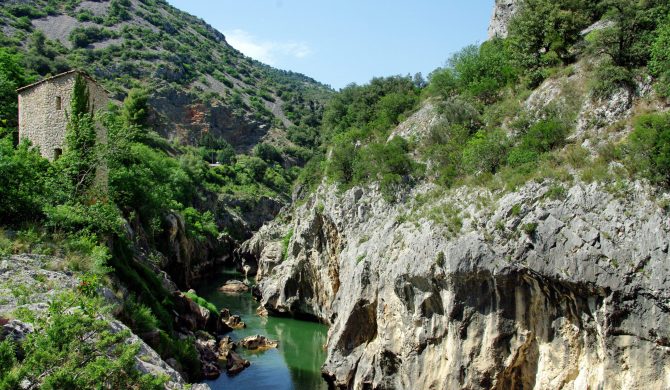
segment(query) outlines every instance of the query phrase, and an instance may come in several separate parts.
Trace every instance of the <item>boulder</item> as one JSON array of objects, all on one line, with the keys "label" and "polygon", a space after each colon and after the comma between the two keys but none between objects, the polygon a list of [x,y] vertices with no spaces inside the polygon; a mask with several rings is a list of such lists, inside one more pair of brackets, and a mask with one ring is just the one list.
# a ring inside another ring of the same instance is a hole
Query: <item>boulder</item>
[{"label": "boulder", "polygon": [[221,371],[218,362],[219,358],[217,354],[217,344],[215,340],[210,338],[208,339],[198,338],[196,341],[196,348],[199,354],[202,370],[203,377],[209,380],[219,378]]},{"label": "boulder", "polygon": [[253,350],[266,350],[274,348],[278,348],[279,342],[275,340],[271,340],[261,335],[257,335],[253,336],[250,336],[243,339],[239,342],[239,345],[246,349]]},{"label": "boulder", "polygon": [[229,280],[222,286],[218,288],[219,292],[236,294],[246,292],[250,289],[248,285],[243,282],[236,280]]},{"label": "boulder", "polygon": [[232,376],[236,375],[242,371],[246,368],[250,366],[250,362],[248,360],[244,359],[237,353],[231,350],[227,354],[227,358],[226,367],[228,375]]},{"label": "boulder", "polygon": [[15,342],[18,343],[22,342],[26,337],[26,336],[34,331],[33,325],[26,323],[22,322],[18,320],[8,320],[2,327],[0,330],[0,341],[3,341],[7,339],[10,339]]},{"label": "boulder", "polygon": [[246,327],[246,325],[241,319],[240,315],[231,315],[229,309],[223,308],[219,314],[220,320],[226,327],[233,329],[242,329]]}]

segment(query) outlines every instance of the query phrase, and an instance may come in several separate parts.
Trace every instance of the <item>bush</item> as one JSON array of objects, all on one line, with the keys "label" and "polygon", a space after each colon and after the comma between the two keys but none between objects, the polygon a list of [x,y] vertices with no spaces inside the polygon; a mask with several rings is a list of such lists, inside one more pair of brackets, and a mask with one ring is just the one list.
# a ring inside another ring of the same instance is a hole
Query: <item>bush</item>
[{"label": "bush", "polygon": [[104,312],[100,299],[69,293],[63,293],[53,299],[46,314],[36,316],[31,319],[36,331],[28,335],[22,344],[24,357],[20,362],[8,356],[9,350],[7,342],[0,343],[0,358],[3,362],[0,372],[0,388],[7,389],[19,388],[19,382],[28,381],[38,388],[53,389],[127,388],[140,389],[162,389],[166,381],[165,377],[155,377],[149,374],[141,374],[135,367],[139,345],[126,343],[131,333],[127,331],[113,333],[106,318],[100,315]]},{"label": "bush", "polygon": [[135,333],[140,335],[146,333],[156,330],[159,325],[158,321],[152,312],[150,308],[137,302],[135,295],[131,295],[124,300],[120,317],[127,326]]},{"label": "bush", "polygon": [[218,229],[214,219],[213,214],[209,211],[202,213],[191,207],[187,207],[182,211],[186,224],[187,233],[200,241],[204,241],[208,237],[214,238],[218,236]]},{"label": "bush", "polygon": [[666,186],[670,184],[670,114],[653,114],[643,115],[635,119],[634,130],[629,136],[630,150],[629,164],[633,169],[634,172],[638,172],[643,176],[655,183]]},{"label": "bush", "polygon": [[463,165],[466,172],[471,173],[484,173],[489,172],[494,174],[506,156],[508,141],[506,134],[500,129],[491,130],[491,131],[483,130],[478,131],[467,143],[463,151]]},{"label": "bush", "polygon": [[14,149],[12,140],[8,137],[0,139],[0,218],[5,223],[32,221],[41,218],[43,209],[48,199],[49,190],[47,186],[45,174],[48,169],[48,161],[42,158],[38,152],[30,147],[28,142],[22,142],[17,149]]},{"label": "bush", "polygon": [[276,163],[274,162],[281,163],[283,160],[281,154],[277,148],[273,145],[266,143],[260,143],[254,147],[253,153],[257,157],[268,163]]},{"label": "bush", "polygon": [[599,65],[595,72],[594,77],[591,83],[592,97],[599,99],[606,99],[622,88],[634,88],[633,77],[631,71],[623,67],[615,65],[606,61],[604,64]]},{"label": "bush", "polygon": [[533,236],[535,233],[537,229],[538,225],[537,223],[527,223],[522,226],[522,229],[526,235],[531,236]]},{"label": "bush", "polygon": [[88,46],[93,43],[105,40],[111,38],[115,37],[114,32],[103,28],[97,27],[91,26],[93,27],[78,27],[73,30],[70,34],[69,39],[75,48],[84,48]]}]

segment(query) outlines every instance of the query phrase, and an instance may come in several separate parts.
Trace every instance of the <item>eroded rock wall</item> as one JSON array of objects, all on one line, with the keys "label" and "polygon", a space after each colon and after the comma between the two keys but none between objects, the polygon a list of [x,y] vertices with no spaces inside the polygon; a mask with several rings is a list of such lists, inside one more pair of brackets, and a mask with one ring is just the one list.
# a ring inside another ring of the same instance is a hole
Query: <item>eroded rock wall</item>
[{"label": "eroded rock wall", "polygon": [[[322,370],[331,386],[344,389],[514,388],[557,389],[641,389],[670,387],[670,353],[669,260],[670,218],[657,203],[666,197],[639,183],[627,183],[620,192],[599,184],[574,183],[559,198],[547,193],[554,183],[529,183],[518,191],[501,196],[482,189],[461,189],[437,193],[428,186],[419,187],[400,204],[388,205],[374,188],[355,188],[339,196],[333,187],[323,186],[303,206],[296,208],[290,221],[268,224],[252,239],[255,256],[259,256],[260,279],[259,290],[263,305],[271,312],[316,318],[330,325],[327,361]],[[276,254],[289,227],[294,230],[284,258]]]}]

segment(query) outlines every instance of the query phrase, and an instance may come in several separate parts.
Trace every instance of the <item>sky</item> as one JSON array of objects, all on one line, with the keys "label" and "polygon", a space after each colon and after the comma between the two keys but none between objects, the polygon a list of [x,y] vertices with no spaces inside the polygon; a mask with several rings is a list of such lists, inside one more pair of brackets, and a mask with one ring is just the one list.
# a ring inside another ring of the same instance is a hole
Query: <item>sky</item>
[{"label": "sky", "polygon": [[224,34],[229,44],[248,56],[275,67],[302,73],[338,90],[351,83],[364,84],[374,77],[421,73],[426,77],[432,70],[444,65],[449,56],[466,45],[480,43],[486,40],[488,23],[492,13],[494,0],[168,0],[173,6],[201,18]]}]

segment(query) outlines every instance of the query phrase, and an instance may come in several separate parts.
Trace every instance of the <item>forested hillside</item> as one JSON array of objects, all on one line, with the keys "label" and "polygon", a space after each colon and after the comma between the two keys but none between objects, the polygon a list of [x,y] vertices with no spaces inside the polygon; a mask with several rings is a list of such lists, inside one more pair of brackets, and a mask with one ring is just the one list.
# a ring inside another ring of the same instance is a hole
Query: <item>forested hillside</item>
[{"label": "forested hillside", "polygon": [[[566,167],[585,170],[587,180],[603,180],[614,172],[607,166],[614,161],[624,164],[632,178],[643,176],[662,186],[668,185],[665,143],[667,115],[653,112],[665,105],[670,93],[670,38],[669,5],[664,1],[633,2],[627,1],[597,1],[555,2],[540,0],[527,0],[518,2],[518,9],[509,26],[509,35],[464,48],[449,59],[444,67],[433,72],[427,81],[405,77],[379,78],[367,85],[347,87],[335,96],[324,112],[322,131],[325,147],[304,173],[303,181],[313,187],[325,177],[345,188],[376,181],[390,198],[400,195],[399,191],[425,179],[448,188],[464,184],[484,185],[511,190],[531,179],[540,180],[545,177],[565,177]],[[434,108],[440,121],[419,131],[402,132],[393,128],[418,111],[418,119]],[[628,139],[622,138],[628,131],[607,138],[598,133],[603,129],[636,129]]]},{"label": "forested hillside", "polygon": [[331,93],[329,88],[301,74],[275,69],[246,57],[227,44],[223,35],[201,20],[176,9],[163,0],[65,1],[3,1],[0,17],[2,47],[11,52],[22,52],[22,63],[31,79],[72,69],[84,69],[121,101],[133,87],[150,90],[151,121],[163,136],[174,142],[196,146],[206,145],[210,136],[224,139],[240,151],[247,151],[265,139],[284,148],[287,154],[302,157],[305,152],[287,139],[287,132],[298,133],[303,129],[318,126],[323,105]]}]

